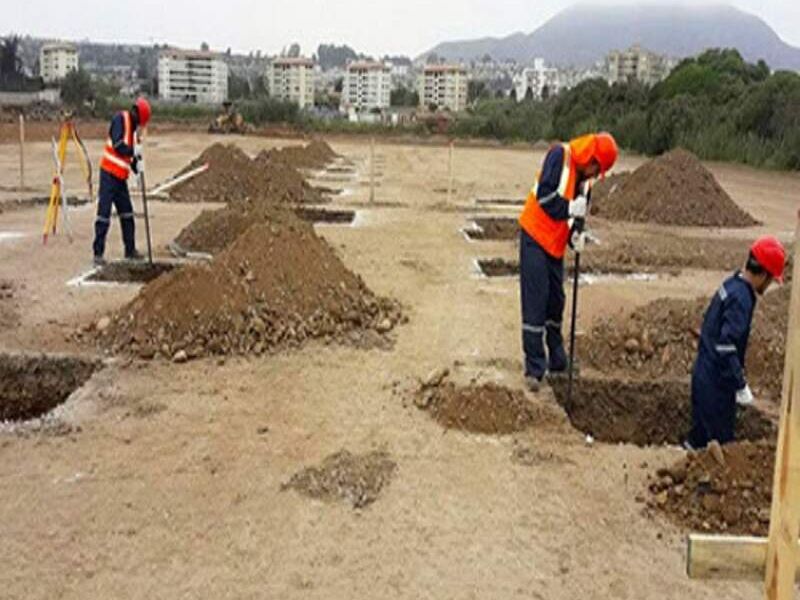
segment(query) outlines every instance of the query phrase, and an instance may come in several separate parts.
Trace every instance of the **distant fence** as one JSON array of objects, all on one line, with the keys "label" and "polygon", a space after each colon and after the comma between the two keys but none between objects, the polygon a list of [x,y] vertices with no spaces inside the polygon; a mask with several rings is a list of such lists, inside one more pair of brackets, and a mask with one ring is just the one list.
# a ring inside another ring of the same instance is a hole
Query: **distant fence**
[{"label": "distant fence", "polygon": [[0,91],[0,106],[17,107],[22,107],[41,102],[56,104],[60,103],[60,89],[50,88],[34,92],[12,92]]}]

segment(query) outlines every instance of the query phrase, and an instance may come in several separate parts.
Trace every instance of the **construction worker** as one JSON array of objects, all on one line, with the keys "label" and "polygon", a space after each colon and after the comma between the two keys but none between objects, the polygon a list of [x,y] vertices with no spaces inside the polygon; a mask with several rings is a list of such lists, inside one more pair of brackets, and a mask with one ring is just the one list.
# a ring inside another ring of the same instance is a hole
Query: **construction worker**
[{"label": "construction worker", "polygon": [[763,295],[774,280],[782,283],[786,255],[784,247],[775,237],[765,236],[755,241],[751,247],[744,271],[738,271],[726,280],[715,294],[705,314],[691,381],[692,427],[685,445],[688,449],[703,449],[712,439],[723,445],[734,440],[737,405],[748,405],[753,403],[753,394],[745,379],[744,364],[753,313],[758,295]]},{"label": "construction worker", "polygon": [[580,252],[585,246],[586,232],[570,229],[570,219],[586,217],[590,184],[593,179],[612,168],[618,158],[618,148],[614,139],[608,132],[582,136],[567,143],[559,143],[550,148],[520,217],[520,274],[523,342],[526,384],[533,391],[537,391],[546,373],[565,373],[568,367],[568,360],[563,345],[561,326],[565,302],[563,286],[563,259],[568,242]]},{"label": "construction worker", "polygon": [[111,120],[109,134],[100,164],[100,177],[99,194],[93,248],[95,265],[105,264],[104,255],[106,238],[110,225],[111,209],[113,204],[119,217],[126,259],[139,260],[143,258],[136,250],[134,213],[127,184],[127,180],[131,171],[138,175],[137,167],[141,159],[136,146],[135,135],[138,128],[146,127],[151,115],[151,106],[145,98],[139,97],[130,111],[121,111],[115,114]]}]

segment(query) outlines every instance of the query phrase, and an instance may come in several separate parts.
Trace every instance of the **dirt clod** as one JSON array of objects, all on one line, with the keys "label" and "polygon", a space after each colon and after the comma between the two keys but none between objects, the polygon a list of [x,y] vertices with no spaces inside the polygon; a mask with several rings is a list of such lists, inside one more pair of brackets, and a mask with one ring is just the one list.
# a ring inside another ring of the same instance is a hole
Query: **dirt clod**
[{"label": "dirt clod", "polygon": [[669,468],[659,470],[650,486],[651,497],[648,503],[650,507],[664,514],[678,525],[689,530],[764,536],[768,533],[775,450],[775,446],[766,442],[743,441],[689,453],[686,457]]},{"label": "dirt clod", "polygon": [[308,497],[328,501],[338,500],[346,502],[354,508],[363,508],[377,500],[383,488],[389,484],[396,470],[396,464],[385,451],[376,451],[355,456],[345,449],[325,458],[320,467],[308,467],[297,473],[286,483],[282,485],[282,490],[292,489]]},{"label": "dirt clod", "polygon": [[640,222],[670,225],[723,227],[751,227],[759,223],[737,205],[719,184],[711,172],[691,153],[682,149],[676,149],[646,163],[628,175],[610,178],[606,184],[593,192],[593,213],[611,220]]}]

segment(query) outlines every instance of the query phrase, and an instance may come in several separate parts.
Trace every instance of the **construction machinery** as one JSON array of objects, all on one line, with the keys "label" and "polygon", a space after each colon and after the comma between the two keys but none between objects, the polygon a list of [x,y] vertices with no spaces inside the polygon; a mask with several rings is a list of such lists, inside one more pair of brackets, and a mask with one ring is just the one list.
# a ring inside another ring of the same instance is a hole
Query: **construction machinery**
[{"label": "construction machinery", "polygon": [[209,126],[209,133],[228,134],[245,134],[253,132],[255,128],[250,124],[246,123],[240,112],[236,111],[232,102],[228,101],[223,103],[223,112],[216,117]]}]

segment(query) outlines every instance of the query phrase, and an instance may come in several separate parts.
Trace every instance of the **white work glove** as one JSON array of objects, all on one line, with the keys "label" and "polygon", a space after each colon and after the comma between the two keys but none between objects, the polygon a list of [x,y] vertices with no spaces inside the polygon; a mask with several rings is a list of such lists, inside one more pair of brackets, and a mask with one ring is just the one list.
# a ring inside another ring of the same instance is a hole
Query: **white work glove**
[{"label": "white work glove", "polygon": [[745,387],[737,391],[736,396],[736,403],[741,406],[747,406],[753,404],[754,400],[754,397],[750,388],[748,384]]},{"label": "white work glove", "polygon": [[584,252],[588,238],[587,231],[578,232],[576,231],[572,233],[571,242],[572,249],[577,253],[581,253]]},{"label": "white work glove", "polygon": [[587,211],[588,201],[586,197],[581,195],[569,202],[568,207],[568,214],[570,218],[585,218]]}]

